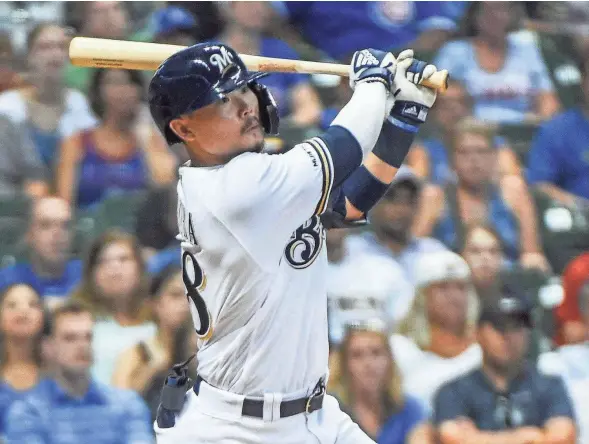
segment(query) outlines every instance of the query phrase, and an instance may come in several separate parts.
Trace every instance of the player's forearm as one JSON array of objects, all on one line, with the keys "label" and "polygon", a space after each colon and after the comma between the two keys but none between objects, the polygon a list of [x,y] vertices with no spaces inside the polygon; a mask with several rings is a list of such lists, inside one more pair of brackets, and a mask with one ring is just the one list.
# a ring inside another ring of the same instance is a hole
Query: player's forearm
[{"label": "player's forearm", "polygon": [[385,121],[378,140],[376,144],[381,152],[387,152],[388,159],[395,159],[395,162],[386,162],[374,153],[369,153],[365,158],[362,165],[344,182],[343,188],[346,199],[346,219],[351,220],[362,219],[369,210],[374,207],[386,192],[398,170],[398,165],[403,164],[408,148],[406,139],[399,144],[394,135],[398,134],[391,130],[392,123]]},{"label": "player's forearm", "polygon": [[364,156],[374,148],[380,133],[384,121],[387,95],[384,84],[375,82],[376,83],[364,83],[358,84],[351,99],[343,108],[333,121],[331,126],[339,126],[344,128],[352,134],[361,148]]}]

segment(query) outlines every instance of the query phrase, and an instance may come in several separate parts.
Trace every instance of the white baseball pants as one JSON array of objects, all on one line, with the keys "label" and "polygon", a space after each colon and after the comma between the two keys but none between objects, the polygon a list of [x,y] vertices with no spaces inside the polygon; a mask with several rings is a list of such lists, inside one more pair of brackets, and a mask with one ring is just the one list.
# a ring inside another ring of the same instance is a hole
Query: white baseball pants
[{"label": "white baseball pants", "polygon": [[264,419],[242,416],[241,411],[244,397],[214,388],[202,381],[198,396],[191,389],[188,394],[186,403],[178,416],[174,428],[160,429],[155,422],[155,428],[157,444],[336,444],[370,444],[375,444],[351,419],[348,415],[342,412],[336,399],[330,395],[325,396],[322,409],[309,414],[303,413],[285,418],[278,418],[281,400],[294,399],[309,395],[312,391],[284,396],[280,394],[265,394]]}]

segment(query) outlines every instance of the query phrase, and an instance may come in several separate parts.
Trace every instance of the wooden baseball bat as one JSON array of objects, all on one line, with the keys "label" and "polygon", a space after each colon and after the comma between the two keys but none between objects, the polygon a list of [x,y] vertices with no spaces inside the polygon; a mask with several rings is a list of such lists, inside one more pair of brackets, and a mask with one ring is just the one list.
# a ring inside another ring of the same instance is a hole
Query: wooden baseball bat
[{"label": "wooden baseball bat", "polygon": [[[184,46],[103,39],[80,37],[76,37],[71,40],[69,48],[69,54],[72,64],[83,67],[91,67],[114,68],[142,70],[156,70],[163,61],[173,54],[185,48]],[[248,70],[267,72],[283,72],[311,74],[327,74],[348,77],[349,65],[274,58],[239,54]],[[447,70],[440,70],[422,83],[424,86],[444,92],[447,88],[448,76]]]}]

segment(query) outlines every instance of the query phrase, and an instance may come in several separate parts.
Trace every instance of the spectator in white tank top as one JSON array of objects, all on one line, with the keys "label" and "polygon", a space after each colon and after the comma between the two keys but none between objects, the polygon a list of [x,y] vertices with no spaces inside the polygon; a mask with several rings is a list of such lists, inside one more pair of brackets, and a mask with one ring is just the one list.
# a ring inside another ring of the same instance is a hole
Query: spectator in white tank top
[{"label": "spectator in white tank top", "polygon": [[28,38],[28,61],[29,75],[27,79],[31,87],[5,91],[0,96],[0,114],[5,115],[18,125],[24,125],[44,163],[49,166],[53,165],[55,152],[61,140],[77,131],[93,127],[96,121],[83,94],[79,92],[65,87],[64,76],[64,69],[67,58],[68,37],[63,29],[58,24],[44,23],[33,28]]},{"label": "spectator in white tank top", "polygon": [[418,264],[415,300],[408,315],[401,323],[391,339],[393,354],[403,377],[405,392],[421,400],[425,405],[429,406],[436,391],[442,384],[479,366],[481,362],[481,349],[475,341],[474,330],[478,313],[478,300],[472,284],[470,271],[465,261],[453,252],[446,251],[424,254]]}]

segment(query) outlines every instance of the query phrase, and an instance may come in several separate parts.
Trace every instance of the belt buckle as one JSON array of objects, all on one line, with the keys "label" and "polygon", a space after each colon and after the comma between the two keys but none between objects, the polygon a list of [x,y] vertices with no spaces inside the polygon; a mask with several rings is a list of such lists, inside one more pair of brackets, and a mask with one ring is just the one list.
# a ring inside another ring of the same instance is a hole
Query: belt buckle
[{"label": "belt buckle", "polygon": [[308,414],[310,409],[312,400],[316,397],[321,395],[325,393],[325,385],[322,380],[320,380],[315,388],[313,392],[309,397],[305,405],[305,413]]}]

